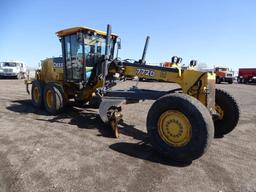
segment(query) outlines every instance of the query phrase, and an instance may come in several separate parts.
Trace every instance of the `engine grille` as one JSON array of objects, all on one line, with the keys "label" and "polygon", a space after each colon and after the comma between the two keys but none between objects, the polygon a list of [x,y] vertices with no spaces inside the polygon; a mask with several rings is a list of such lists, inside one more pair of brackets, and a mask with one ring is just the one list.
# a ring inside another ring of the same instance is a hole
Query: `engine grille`
[{"label": "engine grille", "polygon": [[12,73],[13,71],[13,69],[4,69],[2,70],[6,73]]}]

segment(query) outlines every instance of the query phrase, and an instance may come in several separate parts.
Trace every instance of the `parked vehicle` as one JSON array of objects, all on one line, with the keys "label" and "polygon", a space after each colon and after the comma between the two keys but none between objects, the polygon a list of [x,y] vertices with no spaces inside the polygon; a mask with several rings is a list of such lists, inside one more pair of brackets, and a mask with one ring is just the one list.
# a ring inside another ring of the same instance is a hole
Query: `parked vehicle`
[{"label": "parked vehicle", "polygon": [[26,77],[26,70],[27,72],[26,65],[23,63],[25,62],[15,61],[9,61],[5,62],[1,62],[0,65],[0,77],[3,78],[14,78],[21,79]]},{"label": "parked vehicle", "polygon": [[238,77],[238,83],[247,83],[256,82],[256,68],[239,68]]},{"label": "parked vehicle", "polygon": [[[149,36],[146,41],[142,57],[139,61],[131,62],[128,60],[122,60],[117,57],[117,50],[121,48],[119,37],[111,33],[111,26],[108,25],[107,32],[85,27],[75,27],[59,31],[56,33],[61,42],[63,63],[56,60],[56,58],[49,58],[43,61],[41,65],[41,69],[36,71],[35,79],[28,79],[25,81],[27,92],[30,93],[28,85],[32,84],[31,93],[31,100],[33,105],[38,108],[44,107],[49,114],[54,115],[61,112],[68,103],[70,99],[74,100],[81,105],[92,102],[92,105],[99,107],[98,113],[102,121],[112,128],[114,138],[119,136],[119,123],[122,122],[122,105],[147,100],[155,100],[149,110],[147,117],[146,123],[149,141],[154,149],[168,159],[177,162],[190,162],[202,156],[209,147],[214,136],[221,137],[231,132],[237,125],[239,118],[239,108],[234,98],[226,92],[219,89],[215,89],[215,74],[211,72],[208,73],[203,71],[195,70],[196,61],[192,61],[188,69],[182,70],[179,66],[175,68],[171,68],[149,65],[145,63],[145,58]],[[134,87],[121,90],[117,90],[111,89],[119,82],[125,80],[126,77],[135,77],[159,81],[179,83],[181,89],[171,90],[166,91],[162,90],[160,84],[158,90],[142,89]],[[116,80],[116,74],[119,74],[119,79]],[[92,99],[98,97],[95,103]],[[89,75],[89,78],[86,73],[92,71]]]},{"label": "parked vehicle", "polygon": [[233,82],[234,77],[233,72],[228,69],[230,68],[222,67],[216,67],[215,66],[214,71],[216,75],[216,83],[218,84],[222,82],[228,82],[230,84],[234,83]]}]

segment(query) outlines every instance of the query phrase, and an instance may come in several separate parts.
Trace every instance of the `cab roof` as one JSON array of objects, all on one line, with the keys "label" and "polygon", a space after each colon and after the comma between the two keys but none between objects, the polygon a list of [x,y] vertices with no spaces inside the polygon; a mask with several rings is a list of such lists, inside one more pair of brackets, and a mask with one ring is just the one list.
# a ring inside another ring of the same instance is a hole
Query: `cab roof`
[{"label": "cab roof", "polygon": [[[61,37],[72,34],[83,31],[91,32],[104,36],[108,35],[106,33],[106,32],[90,28],[86,27],[71,27],[73,28],[69,28],[61,30],[57,32],[56,33],[57,36],[60,37]],[[114,37],[118,37],[118,35],[114,34],[110,34]]]},{"label": "cab roof", "polygon": [[223,68],[228,69],[228,67],[220,66],[216,66],[213,68]]}]

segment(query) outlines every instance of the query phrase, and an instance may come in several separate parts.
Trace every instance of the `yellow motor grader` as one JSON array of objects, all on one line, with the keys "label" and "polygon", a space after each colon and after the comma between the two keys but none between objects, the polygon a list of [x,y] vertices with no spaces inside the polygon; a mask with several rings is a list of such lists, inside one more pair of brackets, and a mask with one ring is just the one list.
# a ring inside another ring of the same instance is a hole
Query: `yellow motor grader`
[{"label": "yellow motor grader", "polygon": [[[215,88],[215,74],[211,72],[198,71],[193,68],[196,62],[191,62],[191,66],[186,69],[182,69],[178,65],[170,67],[164,67],[147,65],[145,61],[145,57],[148,44],[148,37],[145,45],[143,55],[139,61],[125,60],[121,60],[116,56],[121,46],[120,38],[116,35],[111,33],[111,27],[109,24],[106,32],[84,27],[76,27],[63,30],[56,32],[62,46],[62,57],[46,59],[42,62],[41,69],[36,71],[36,75],[35,79],[25,81],[29,93],[28,85],[32,83],[32,102],[35,107],[44,107],[47,112],[54,115],[64,109],[66,103],[71,99],[83,103],[92,101],[95,95],[100,99],[99,114],[103,122],[108,123],[112,127],[114,135],[118,138],[118,124],[122,118],[122,105],[130,103],[129,101],[151,100],[155,100],[150,109],[147,116],[147,130],[152,146],[159,152],[168,158],[177,161],[186,161],[196,159],[203,155],[209,146],[214,136],[222,136],[232,131],[237,125],[239,118],[239,109],[237,104],[233,97],[224,91]],[[135,87],[124,90],[118,90],[114,91],[110,89],[120,81],[124,80],[128,77],[135,77],[167,82],[174,82],[180,85],[180,90],[162,91],[158,91],[139,89]]]}]

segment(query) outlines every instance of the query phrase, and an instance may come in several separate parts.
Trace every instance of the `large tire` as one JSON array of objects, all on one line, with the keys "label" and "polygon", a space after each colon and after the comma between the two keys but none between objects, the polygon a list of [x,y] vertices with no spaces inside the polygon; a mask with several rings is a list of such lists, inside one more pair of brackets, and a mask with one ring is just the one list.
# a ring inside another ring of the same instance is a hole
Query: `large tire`
[{"label": "large tire", "polygon": [[233,83],[233,80],[229,80],[228,83],[231,84]]},{"label": "large tire", "polygon": [[36,108],[40,108],[43,107],[43,84],[42,82],[38,80],[34,80],[32,83],[31,93],[31,97],[32,103]]},{"label": "large tire", "polygon": [[221,79],[218,77],[216,77],[216,84],[220,84],[221,83]]},{"label": "large tire", "polygon": [[[179,93],[175,93],[173,94],[169,94],[158,99],[151,107],[148,114],[147,119],[147,129],[150,139],[152,145],[155,149],[166,157],[174,161],[185,162],[193,160],[198,158],[202,156],[207,150],[213,138],[214,134],[214,127],[213,123],[212,118],[207,108],[200,102],[191,96]],[[174,138],[173,140],[178,139],[183,137],[184,133],[188,133],[187,139],[184,140],[178,145],[172,142],[170,138],[169,143],[166,138],[170,136]],[[187,121],[177,121],[176,117],[172,116],[173,113],[175,113],[183,119],[187,119],[188,124],[182,123]],[[165,119],[163,119],[162,116],[169,113],[171,114]],[[189,125],[189,131],[185,130],[186,125]],[[165,127],[161,126],[162,122],[166,122]],[[176,129],[176,134],[174,129]],[[166,139],[164,133],[165,131]]]},{"label": "large tire", "polygon": [[44,92],[44,105],[46,110],[49,114],[54,115],[58,114],[63,109],[64,105],[64,93],[61,85],[60,85],[56,83],[48,83],[45,85]]},{"label": "large tire", "polygon": [[94,95],[96,96],[93,96],[89,102],[90,107],[95,108],[96,109],[97,107],[98,109],[102,101],[102,97],[98,95]]},{"label": "large tire", "polygon": [[214,120],[215,133],[215,137],[221,137],[226,134],[230,133],[236,126],[239,120],[240,113],[238,105],[234,98],[226,92],[222,90],[218,89],[216,89],[215,103],[216,107],[216,111],[220,114],[220,118]]}]

